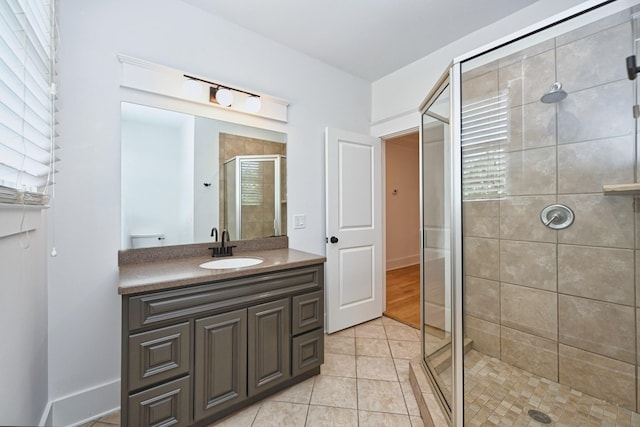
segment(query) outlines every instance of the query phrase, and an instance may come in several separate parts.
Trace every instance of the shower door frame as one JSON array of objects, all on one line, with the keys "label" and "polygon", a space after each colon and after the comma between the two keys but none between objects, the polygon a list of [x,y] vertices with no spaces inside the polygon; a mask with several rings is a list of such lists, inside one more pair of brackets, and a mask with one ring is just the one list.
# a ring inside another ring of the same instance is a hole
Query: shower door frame
[{"label": "shower door frame", "polygon": [[242,238],[242,195],[241,189],[242,185],[242,172],[241,163],[244,161],[265,162],[274,162],[274,235],[281,235],[282,221],[282,206],[281,175],[282,159],[286,159],[286,156],[281,154],[266,154],[264,155],[243,155],[235,156],[231,159],[225,162],[225,165],[232,161],[238,162],[234,171],[236,182],[236,187],[240,188],[240,191],[236,191],[234,203],[236,211],[236,214],[239,219],[236,223],[236,236],[240,241]]},{"label": "shower door frame", "polygon": [[463,394],[463,380],[462,358],[464,344],[462,318],[462,310],[455,310],[462,305],[462,235],[453,231],[462,229],[461,204],[461,175],[460,142],[459,133],[454,132],[452,125],[460,114],[460,105],[459,86],[454,88],[453,81],[460,76],[460,63],[450,65],[444,72],[420,106],[420,121],[430,108],[445,91],[450,90],[448,130],[450,136],[451,152],[449,170],[449,175],[444,178],[450,182],[451,198],[449,245],[451,264],[451,334],[452,378],[451,403],[447,402],[430,365],[427,361],[424,338],[425,334],[425,272],[424,251],[426,247],[426,225],[424,221],[424,181],[425,177],[423,145],[423,123],[419,126],[420,134],[420,207],[421,229],[420,237],[421,259],[420,279],[421,317],[421,362],[435,395],[445,415],[454,426],[462,424],[464,407]]},{"label": "shower door frame", "polygon": [[452,63],[446,70],[420,106],[420,167],[421,251],[425,248],[423,207],[424,201],[423,187],[424,171],[422,146],[423,130],[422,117],[433,102],[442,92],[442,85],[448,81],[450,94],[450,109],[449,127],[451,148],[450,165],[451,202],[450,223],[451,278],[452,370],[451,411],[426,362],[424,335],[425,306],[424,301],[424,257],[421,257],[421,326],[422,330],[421,347],[421,362],[441,407],[450,418],[453,427],[462,427],[464,423],[464,376],[463,271],[462,198],[462,159],[461,136],[462,95],[461,90],[462,64],[465,62],[540,32],[598,9],[601,9],[580,25],[584,25],[638,4],[638,0],[589,0],[493,42],[455,58]]}]

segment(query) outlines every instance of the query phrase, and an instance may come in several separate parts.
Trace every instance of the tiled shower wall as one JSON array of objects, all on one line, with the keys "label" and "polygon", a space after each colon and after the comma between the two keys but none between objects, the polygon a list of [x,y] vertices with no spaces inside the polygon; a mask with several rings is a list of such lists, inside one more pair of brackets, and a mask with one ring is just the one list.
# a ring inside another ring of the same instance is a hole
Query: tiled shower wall
[{"label": "tiled shower wall", "polygon": [[[634,212],[634,196],[603,196],[602,184],[634,182],[636,173],[635,124],[632,114],[635,86],[626,76],[625,57],[633,53],[631,12],[627,11],[531,47],[463,74],[463,104],[496,95],[500,90],[509,90],[509,136],[503,145],[507,167],[504,194],[495,200],[463,201],[465,332],[477,350],[534,373],[627,408],[637,411],[639,395],[638,366],[640,362],[640,275],[635,271],[640,243],[636,230],[640,214]],[[575,222],[568,229],[556,231],[545,227],[539,218],[543,207],[556,203],[568,205],[575,212]],[[554,104],[541,104],[540,97],[556,81],[560,81],[569,95],[564,101]]]},{"label": "tiled shower wall", "polygon": [[[264,201],[263,205],[257,206],[245,206],[242,220],[243,234],[242,239],[250,239],[270,236],[274,234],[274,202],[273,198],[274,192],[274,187],[273,167],[265,168]],[[286,155],[286,144],[232,134],[219,133],[219,170],[224,171],[224,162],[240,155]],[[282,163],[281,183],[282,205],[281,226],[282,234],[286,234],[287,227],[286,220],[286,163]],[[225,199],[225,193],[224,174],[220,174],[219,188],[221,201]],[[226,220],[225,203],[220,203],[220,224],[227,224]]]}]

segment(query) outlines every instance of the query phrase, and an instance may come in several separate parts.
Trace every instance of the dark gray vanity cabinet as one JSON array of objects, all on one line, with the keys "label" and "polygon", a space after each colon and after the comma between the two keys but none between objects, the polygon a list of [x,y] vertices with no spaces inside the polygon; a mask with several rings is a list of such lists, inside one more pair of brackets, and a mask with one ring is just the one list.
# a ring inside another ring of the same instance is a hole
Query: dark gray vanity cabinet
[{"label": "dark gray vanity cabinet", "polygon": [[308,266],[172,289],[123,295],[123,311],[121,424],[125,427],[168,425],[175,426],[204,426],[262,398],[319,373],[324,353],[324,272],[322,264]]}]

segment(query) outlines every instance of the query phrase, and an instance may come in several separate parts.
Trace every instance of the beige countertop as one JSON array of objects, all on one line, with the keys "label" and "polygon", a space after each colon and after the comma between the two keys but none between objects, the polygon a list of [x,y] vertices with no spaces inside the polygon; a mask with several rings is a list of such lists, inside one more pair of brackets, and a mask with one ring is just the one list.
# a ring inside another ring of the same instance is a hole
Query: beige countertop
[{"label": "beige countertop", "polygon": [[326,261],[326,257],[287,248],[247,251],[238,252],[235,257],[257,257],[265,260],[260,264],[248,267],[227,269],[205,269],[198,266],[202,263],[221,258],[213,258],[209,256],[203,256],[130,264],[120,265],[118,293],[122,295],[152,291],[165,290],[186,286],[233,278],[265,273],[281,270],[318,264]]}]

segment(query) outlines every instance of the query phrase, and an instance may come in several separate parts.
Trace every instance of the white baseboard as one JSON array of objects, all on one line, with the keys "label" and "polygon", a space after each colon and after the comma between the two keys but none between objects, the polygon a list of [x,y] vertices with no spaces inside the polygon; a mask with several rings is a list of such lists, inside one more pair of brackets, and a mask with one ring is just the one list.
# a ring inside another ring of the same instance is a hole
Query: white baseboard
[{"label": "white baseboard", "polygon": [[105,415],[119,409],[120,405],[120,379],[108,383],[70,395],[60,398],[49,403],[41,419],[41,426],[77,426],[85,423],[91,420]]},{"label": "white baseboard", "polygon": [[415,254],[407,257],[392,259],[394,260],[386,260],[386,269],[387,271],[401,268],[406,267],[420,263],[420,258],[419,254]]}]

